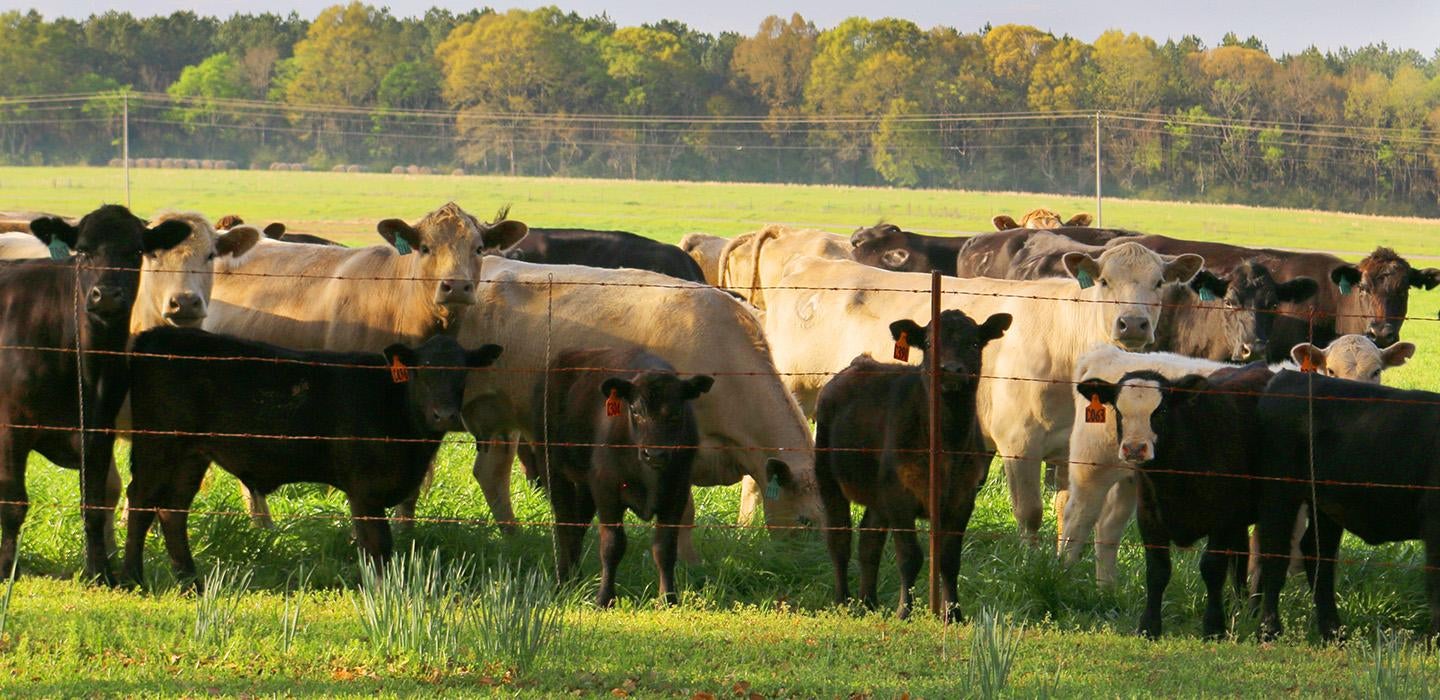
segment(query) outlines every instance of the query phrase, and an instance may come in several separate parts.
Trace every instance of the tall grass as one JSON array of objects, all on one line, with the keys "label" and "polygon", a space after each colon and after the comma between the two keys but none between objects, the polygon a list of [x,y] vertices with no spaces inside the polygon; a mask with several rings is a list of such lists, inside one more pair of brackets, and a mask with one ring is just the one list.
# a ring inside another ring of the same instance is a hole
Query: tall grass
[{"label": "tall grass", "polygon": [[546,570],[503,562],[487,569],[472,604],[468,609],[468,622],[475,635],[476,651],[487,661],[501,663],[523,674],[561,635],[564,629],[563,609],[566,597],[557,592]]},{"label": "tall grass", "polygon": [[1398,698],[1425,699],[1440,697],[1440,693],[1431,688],[1440,680],[1440,669],[1425,644],[1414,642],[1409,634],[1400,632],[1386,632],[1377,624],[1373,643],[1361,653],[1366,665],[1366,671],[1356,679],[1356,697],[1379,700],[1390,700]]},{"label": "tall grass", "polygon": [[462,582],[469,577],[469,565],[464,560],[451,564],[441,563],[439,550],[432,550],[427,557],[412,547],[408,553],[397,556],[380,573],[363,554],[361,560],[361,584],[351,598],[365,636],[375,654],[388,658],[406,656],[426,662],[443,662],[452,657],[460,647],[459,628],[456,623],[458,601],[462,592]]},{"label": "tall grass", "polygon": [[291,575],[295,583],[293,588],[290,584],[291,579],[287,578],[287,584],[280,616],[281,635],[280,640],[282,653],[288,653],[300,629],[300,614],[306,590],[309,584],[310,575],[313,569],[307,569],[303,564]]},{"label": "tall grass", "polygon": [[975,697],[989,700],[1002,697],[1008,685],[1019,647],[1020,637],[1018,630],[1014,629],[1006,617],[993,608],[985,607],[975,616],[972,626],[969,666],[969,683]]},{"label": "tall grass", "polygon": [[215,567],[204,579],[203,589],[196,597],[195,617],[191,639],[198,644],[223,647],[234,633],[236,618],[243,594],[249,587],[253,572],[239,568]]}]

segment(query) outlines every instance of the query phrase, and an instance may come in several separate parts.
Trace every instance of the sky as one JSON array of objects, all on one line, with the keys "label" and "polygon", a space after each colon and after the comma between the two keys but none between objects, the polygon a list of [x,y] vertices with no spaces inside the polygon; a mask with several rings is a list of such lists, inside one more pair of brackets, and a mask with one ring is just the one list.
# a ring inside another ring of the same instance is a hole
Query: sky
[{"label": "sky", "polygon": [[[1227,31],[1258,36],[1275,55],[1300,51],[1311,45],[1327,50],[1384,42],[1393,47],[1415,49],[1430,58],[1440,46],[1440,0],[1096,0],[1009,0],[823,0],[792,0],[788,3],[753,0],[558,0],[538,1],[512,0],[493,6],[501,9],[555,5],[587,15],[606,13],[622,27],[666,18],[677,19],[707,32],[732,31],[751,34],[766,15],[798,12],[824,29],[849,16],[894,16],[909,19],[924,27],[944,25],[971,32],[987,24],[1021,23],[1091,41],[1106,29],[1119,28],[1161,40],[1193,33],[1213,47]],[[202,4],[171,0],[0,0],[0,9],[40,9],[43,15],[81,17],[111,9],[124,9],[138,15],[161,14],[188,8],[202,14],[225,16],[235,12],[297,12],[309,18],[337,0],[222,0]],[[459,10],[485,5],[454,0],[371,0],[371,4],[386,5],[397,15],[418,15],[433,4]]]}]

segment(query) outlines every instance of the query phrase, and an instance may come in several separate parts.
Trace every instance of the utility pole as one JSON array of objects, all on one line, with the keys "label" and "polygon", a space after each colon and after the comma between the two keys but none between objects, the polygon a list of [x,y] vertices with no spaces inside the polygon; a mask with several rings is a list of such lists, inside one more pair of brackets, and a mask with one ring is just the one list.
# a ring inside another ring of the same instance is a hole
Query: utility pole
[{"label": "utility pole", "polygon": [[124,178],[124,184],[125,204],[127,208],[131,208],[130,165],[128,115],[128,88],[122,92],[122,163]]},{"label": "utility pole", "polygon": [[1101,136],[1101,111],[1096,111],[1095,116],[1094,141],[1095,157],[1095,193],[1096,227],[1103,227],[1102,196],[1102,163],[1100,134]]}]

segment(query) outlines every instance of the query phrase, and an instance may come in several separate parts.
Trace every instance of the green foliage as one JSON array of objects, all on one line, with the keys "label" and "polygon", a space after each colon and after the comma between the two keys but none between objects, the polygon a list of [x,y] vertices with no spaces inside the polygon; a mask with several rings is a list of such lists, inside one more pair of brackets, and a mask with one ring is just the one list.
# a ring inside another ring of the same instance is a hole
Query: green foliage
[{"label": "green foliage", "polygon": [[245,593],[248,589],[254,573],[252,569],[217,567],[203,578],[203,590],[195,597],[195,616],[191,638],[197,644],[222,649],[235,631],[236,617]]}]

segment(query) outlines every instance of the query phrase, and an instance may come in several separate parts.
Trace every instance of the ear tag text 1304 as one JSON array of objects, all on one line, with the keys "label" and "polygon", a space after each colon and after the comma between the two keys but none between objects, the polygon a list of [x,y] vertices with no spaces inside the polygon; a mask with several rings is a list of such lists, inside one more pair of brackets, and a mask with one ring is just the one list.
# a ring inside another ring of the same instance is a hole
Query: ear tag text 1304
[{"label": "ear tag text 1304", "polygon": [[1086,289],[1091,287],[1094,285],[1094,281],[1088,271],[1084,270],[1081,270],[1076,273],[1076,278],[1081,289]]},{"label": "ear tag text 1304", "polygon": [[1341,295],[1349,295],[1352,290],[1352,283],[1346,278],[1341,278],[1338,284]]},{"label": "ear tag text 1304", "polygon": [[893,355],[894,359],[903,362],[908,361],[910,346],[908,340],[908,332],[901,331],[895,343]]},{"label": "ear tag text 1304", "polygon": [[1092,395],[1090,402],[1085,408],[1085,419],[1087,423],[1104,423],[1106,419],[1106,410],[1104,406],[1100,401],[1098,395]]},{"label": "ear tag text 1304", "polygon": [[408,369],[399,357],[393,357],[389,367],[393,383],[404,383],[409,381],[409,374]]},{"label": "ear tag text 1304", "polygon": [[70,250],[66,243],[65,243],[57,237],[52,236],[47,245],[49,252],[51,258],[55,260],[64,260],[70,256]]},{"label": "ear tag text 1304", "polygon": [[411,254],[413,250],[409,243],[402,237],[396,235],[394,242],[394,246],[400,255],[406,255]]},{"label": "ear tag text 1304", "polygon": [[616,417],[622,414],[622,403],[618,395],[618,391],[612,388],[608,397],[605,401],[605,413],[607,417]]}]

